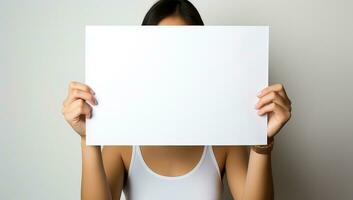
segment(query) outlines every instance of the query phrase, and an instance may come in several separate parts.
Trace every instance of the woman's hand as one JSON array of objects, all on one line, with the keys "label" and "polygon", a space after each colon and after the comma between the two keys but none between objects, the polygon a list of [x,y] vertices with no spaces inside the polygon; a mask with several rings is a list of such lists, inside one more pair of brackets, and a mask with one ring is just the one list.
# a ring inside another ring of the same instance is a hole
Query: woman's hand
[{"label": "woman's hand", "polygon": [[268,137],[272,137],[277,134],[290,118],[291,116],[291,102],[286,93],[283,85],[279,84],[275,84],[265,88],[259,92],[258,96],[259,100],[255,107],[258,111],[258,114],[262,116],[263,115],[268,114],[268,124],[267,133]]},{"label": "woman's hand", "polygon": [[91,117],[92,107],[86,102],[88,102],[92,105],[97,105],[97,101],[94,95],[94,91],[88,86],[82,83],[76,82],[71,82],[69,85],[67,98],[64,100],[63,104],[62,113],[67,121],[71,126],[79,135],[84,137],[86,132],[85,125],[85,119]]}]

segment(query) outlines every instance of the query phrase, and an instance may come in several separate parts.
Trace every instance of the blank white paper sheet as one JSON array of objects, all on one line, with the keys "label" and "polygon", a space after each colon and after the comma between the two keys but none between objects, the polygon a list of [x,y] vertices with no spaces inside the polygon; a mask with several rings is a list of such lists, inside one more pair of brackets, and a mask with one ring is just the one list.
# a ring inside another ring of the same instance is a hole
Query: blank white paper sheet
[{"label": "blank white paper sheet", "polygon": [[86,37],[85,78],[86,82],[96,93],[98,105],[93,107],[93,117],[86,121],[87,145],[243,145],[266,144],[267,118],[258,116],[254,107],[258,99],[255,94],[268,85],[268,61],[269,27],[265,26],[86,26]]}]

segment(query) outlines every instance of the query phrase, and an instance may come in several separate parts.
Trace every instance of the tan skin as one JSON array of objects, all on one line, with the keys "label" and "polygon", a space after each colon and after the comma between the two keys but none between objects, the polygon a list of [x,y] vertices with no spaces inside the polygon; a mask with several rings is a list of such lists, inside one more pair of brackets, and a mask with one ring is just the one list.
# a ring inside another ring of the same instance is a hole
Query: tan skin
[{"label": "tan skin", "polygon": [[[105,146],[101,152],[100,146],[86,146],[85,137],[85,119],[91,117],[91,112],[92,108],[88,103],[94,106],[97,104],[93,90],[88,86],[82,83],[72,81],[69,85],[68,95],[63,104],[63,114],[66,120],[81,137],[82,161],[81,198],[85,200],[91,199],[114,200],[120,199],[121,194],[129,167],[132,151],[132,146]],[[226,172],[229,187],[233,198],[241,200],[264,200],[273,199],[273,183],[271,169],[271,154],[259,154],[245,146],[213,146],[213,150],[222,175]],[[148,166],[156,173],[166,176],[180,176],[190,171],[197,163],[202,155],[203,146],[141,146],[143,157]],[[282,85],[277,84],[264,88],[258,95],[259,100],[255,107],[260,115],[268,115],[268,137],[274,137],[291,117],[291,103]],[[158,25],[188,25],[183,19],[177,16],[171,16],[162,20]]]}]

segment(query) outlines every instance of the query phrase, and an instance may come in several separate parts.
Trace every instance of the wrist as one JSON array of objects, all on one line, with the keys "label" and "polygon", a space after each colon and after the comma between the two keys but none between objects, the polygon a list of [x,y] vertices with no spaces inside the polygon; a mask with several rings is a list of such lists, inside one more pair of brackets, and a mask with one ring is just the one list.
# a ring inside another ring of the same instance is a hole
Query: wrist
[{"label": "wrist", "polygon": [[80,137],[81,147],[86,147],[86,137],[85,136],[82,136]]},{"label": "wrist", "polygon": [[272,151],[274,144],[274,138],[272,137],[268,137],[267,140],[267,144],[265,145],[254,145],[251,147],[251,151],[252,150],[257,153],[260,154],[270,154]]}]

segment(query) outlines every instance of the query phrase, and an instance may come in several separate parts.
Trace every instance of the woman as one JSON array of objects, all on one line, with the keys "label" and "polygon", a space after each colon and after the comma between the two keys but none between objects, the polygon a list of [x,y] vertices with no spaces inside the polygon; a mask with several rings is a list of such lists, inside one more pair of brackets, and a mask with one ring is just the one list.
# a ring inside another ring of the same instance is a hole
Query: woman
[{"label": "woman", "polygon": [[[92,106],[97,105],[93,90],[83,83],[70,82],[68,95],[63,105],[63,114],[66,120],[81,137],[82,155],[82,184],[81,191],[82,199],[120,199],[121,191],[125,192],[127,199],[147,199],[158,200],[173,199],[212,200],[221,198],[222,190],[222,176],[226,173],[229,186],[233,198],[238,199],[254,200],[273,199],[273,185],[271,171],[271,151],[274,137],[289,119],[291,114],[291,104],[282,85],[278,84],[264,88],[258,95],[259,100],[255,107],[260,115],[268,115],[268,145],[248,147],[240,146],[129,146],[105,146],[101,152],[100,146],[85,146],[85,119],[91,117]],[[143,25],[203,25],[202,19],[194,6],[186,0],[160,0],[148,12],[143,21]]]}]

